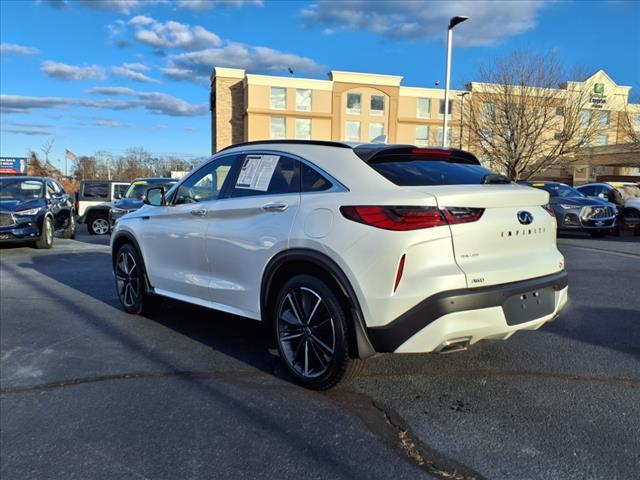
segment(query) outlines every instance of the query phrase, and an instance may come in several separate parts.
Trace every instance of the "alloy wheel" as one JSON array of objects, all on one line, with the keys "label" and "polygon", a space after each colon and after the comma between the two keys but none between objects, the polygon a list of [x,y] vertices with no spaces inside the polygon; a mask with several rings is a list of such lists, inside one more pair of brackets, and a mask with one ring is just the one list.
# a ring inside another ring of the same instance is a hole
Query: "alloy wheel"
[{"label": "alloy wheel", "polygon": [[93,220],[92,225],[92,227],[95,233],[99,235],[104,235],[108,233],[109,229],[109,224],[107,220],[103,218],[100,217]]},{"label": "alloy wheel", "polygon": [[127,251],[122,251],[119,256],[116,265],[116,277],[118,294],[122,303],[125,307],[130,308],[134,306],[138,300],[140,283],[138,275],[138,266],[132,254]]},{"label": "alloy wheel", "polygon": [[288,292],[282,300],[277,312],[277,337],[286,362],[297,374],[305,378],[313,378],[318,377],[327,372],[333,359],[336,346],[336,333],[334,320],[325,302],[316,292],[306,287],[297,287]]}]

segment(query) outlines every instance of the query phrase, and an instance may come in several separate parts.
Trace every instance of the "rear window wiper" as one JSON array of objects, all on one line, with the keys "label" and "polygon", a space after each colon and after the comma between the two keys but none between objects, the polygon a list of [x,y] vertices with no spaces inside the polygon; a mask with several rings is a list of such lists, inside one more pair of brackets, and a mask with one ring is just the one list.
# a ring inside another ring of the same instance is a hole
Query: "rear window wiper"
[{"label": "rear window wiper", "polygon": [[507,177],[505,175],[499,174],[488,174],[483,177],[481,184],[510,184],[511,180]]}]

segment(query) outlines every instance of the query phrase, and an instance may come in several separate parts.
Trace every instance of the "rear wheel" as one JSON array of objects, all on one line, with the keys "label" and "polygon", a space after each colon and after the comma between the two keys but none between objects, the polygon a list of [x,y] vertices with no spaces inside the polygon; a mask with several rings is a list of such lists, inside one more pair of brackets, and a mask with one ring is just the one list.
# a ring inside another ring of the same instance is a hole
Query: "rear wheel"
[{"label": "rear wheel", "polygon": [[37,249],[50,249],[53,244],[53,238],[54,234],[53,225],[51,218],[45,217],[43,221],[40,237],[34,244]]},{"label": "rear wheel", "polygon": [[114,267],[116,291],[121,304],[126,312],[133,314],[149,314],[154,313],[161,302],[161,298],[148,292],[147,289],[144,266],[137,250],[130,244],[125,244],[118,250]]},{"label": "rear wheel", "polygon": [[99,214],[91,217],[90,221],[88,223],[88,230],[90,234],[99,235],[105,235],[109,233],[109,223],[107,215],[103,214]]},{"label": "rear wheel", "polygon": [[62,236],[66,239],[71,239],[75,238],[76,228],[76,223],[75,218],[73,212],[70,212],[66,227],[64,228]]},{"label": "rear wheel", "polygon": [[336,294],[321,280],[309,275],[297,275],[285,283],[280,290],[274,303],[273,317],[274,335],[279,352],[285,364],[297,383],[308,388],[319,390],[329,389],[341,382],[345,383],[356,376],[364,361],[350,358],[348,348],[348,318]]}]

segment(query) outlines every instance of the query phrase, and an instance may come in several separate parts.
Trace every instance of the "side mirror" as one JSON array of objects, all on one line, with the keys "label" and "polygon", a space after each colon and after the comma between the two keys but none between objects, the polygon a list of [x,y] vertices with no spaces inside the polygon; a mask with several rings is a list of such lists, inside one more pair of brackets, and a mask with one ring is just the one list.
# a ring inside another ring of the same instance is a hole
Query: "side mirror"
[{"label": "side mirror", "polygon": [[163,187],[155,187],[153,188],[149,188],[146,192],[143,197],[143,203],[147,205],[158,206],[165,206],[165,200],[164,195],[165,191]]},{"label": "side mirror", "polygon": [[123,198],[123,197],[121,193],[116,193],[113,198],[115,199],[113,200],[119,200]]}]

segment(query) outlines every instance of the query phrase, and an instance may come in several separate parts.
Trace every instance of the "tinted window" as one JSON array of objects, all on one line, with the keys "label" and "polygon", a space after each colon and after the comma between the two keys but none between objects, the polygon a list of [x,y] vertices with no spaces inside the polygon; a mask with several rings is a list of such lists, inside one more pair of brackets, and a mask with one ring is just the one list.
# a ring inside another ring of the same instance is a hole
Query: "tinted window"
[{"label": "tinted window", "polygon": [[54,185],[56,189],[57,189],[59,193],[64,194],[66,193],[64,187],[60,184],[59,183],[54,181]]},{"label": "tinted window", "polygon": [[101,182],[99,183],[85,183],[83,186],[83,197],[87,199],[108,199],[109,195],[109,184]]},{"label": "tinted window", "polygon": [[579,187],[578,190],[582,193],[587,196],[593,196],[594,194],[595,187],[593,186],[586,186],[584,187]]},{"label": "tinted window", "polygon": [[318,172],[314,169],[305,164],[301,164],[302,180],[302,186],[301,188],[302,192],[310,192],[323,191],[331,188],[333,184],[329,181]]},{"label": "tinted window", "polygon": [[550,193],[550,197],[568,198],[566,197],[582,197],[584,196],[581,192],[566,185],[562,184],[532,184],[533,187],[542,189]]},{"label": "tinted window", "polygon": [[129,187],[129,184],[114,184],[113,187],[113,192],[114,198],[118,193],[122,196],[124,196],[126,191]]},{"label": "tinted window", "polygon": [[0,200],[21,200],[21,201],[41,198],[43,195],[43,182],[36,180],[25,180],[3,179],[0,182]]},{"label": "tinted window", "polygon": [[51,181],[47,181],[46,186],[48,195],[51,196],[55,195],[57,192],[53,182]]},{"label": "tinted window", "polygon": [[236,156],[229,155],[210,162],[199,170],[179,186],[175,198],[174,204],[194,203],[218,199],[222,197],[228,186],[231,176],[230,175],[235,163]]},{"label": "tinted window", "polygon": [[149,188],[163,187],[166,193],[176,182],[150,182],[142,180],[138,180],[133,182],[129,187],[125,193],[124,198],[141,200],[143,196]]},{"label": "tinted window", "polygon": [[461,163],[454,163],[438,160],[418,159],[414,160],[398,156],[396,160],[375,161],[369,164],[372,168],[396,185],[405,186],[448,185],[481,184],[486,176],[493,173],[480,165]]},{"label": "tinted window", "polygon": [[300,192],[300,165],[298,161],[286,156],[249,154],[241,157],[242,162],[233,192],[233,197],[239,197],[261,195],[273,195]]}]

